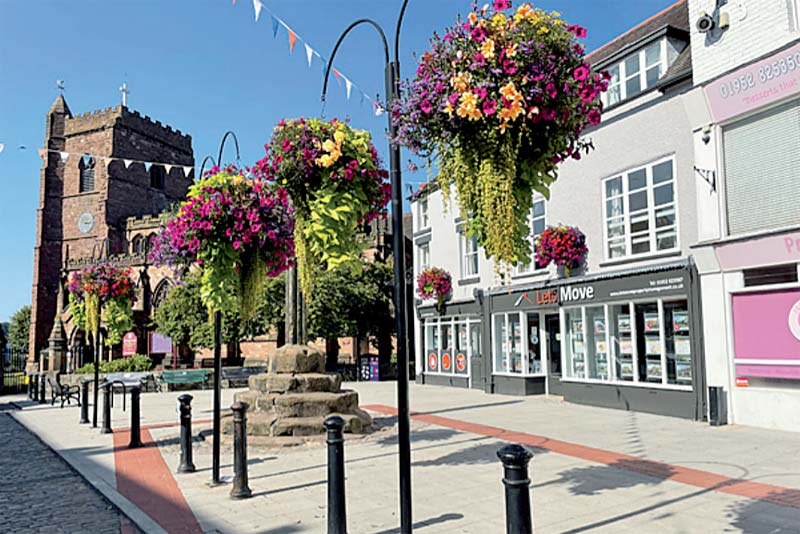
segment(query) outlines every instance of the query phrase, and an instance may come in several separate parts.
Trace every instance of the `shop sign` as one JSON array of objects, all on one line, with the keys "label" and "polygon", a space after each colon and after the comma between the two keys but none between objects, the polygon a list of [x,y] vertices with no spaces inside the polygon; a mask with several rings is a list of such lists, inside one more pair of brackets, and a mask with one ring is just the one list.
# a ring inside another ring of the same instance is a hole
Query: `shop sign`
[{"label": "shop sign", "polygon": [[718,246],[715,250],[720,266],[723,270],[732,270],[755,266],[783,263],[787,262],[800,261],[800,231],[788,234],[741,241]]},{"label": "shop sign", "polygon": [[722,77],[706,85],[704,91],[715,122],[722,122],[736,116],[762,107],[800,93],[800,43],[797,44],[770,57],[742,68],[728,75]]},{"label": "shop sign", "polygon": [[442,366],[445,371],[449,371],[451,368],[451,357],[448,353],[444,353],[442,357]]},{"label": "shop sign", "polygon": [[465,371],[466,367],[466,358],[464,354],[463,353],[459,353],[456,357],[456,369],[460,372],[461,372]]},{"label": "shop sign", "polygon": [[793,336],[800,342],[800,299],[791,307],[788,317],[788,321],[789,329]]},{"label": "shop sign", "polygon": [[428,357],[428,361],[429,369],[434,370],[436,370],[438,365],[438,358],[436,354],[437,353],[430,353]]},{"label": "shop sign", "polygon": [[122,343],[122,356],[134,356],[137,352],[137,335],[133,332],[129,332],[124,335]]},{"label": "shop sign", "polygon": [[745,377],[737,377],[735,382],[737,387],[749,387],[749,378]]}]

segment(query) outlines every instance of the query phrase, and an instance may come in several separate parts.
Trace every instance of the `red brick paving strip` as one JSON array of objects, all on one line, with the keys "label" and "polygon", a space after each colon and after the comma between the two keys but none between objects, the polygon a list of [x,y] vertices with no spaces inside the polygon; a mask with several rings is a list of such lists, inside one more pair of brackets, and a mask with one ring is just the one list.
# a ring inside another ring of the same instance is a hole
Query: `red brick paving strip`
[{"label": "red brick paving strip", "polygon": [[[677,482],[722,493],[768,502],[787,507],[800,508],[800,490],[774,485],[731,478],[710,472],[673,465],[549,438],[542,436],[520,432],[428,414],[411,413],[412,419],[430,424],[539,448],[552,452],[629,471],[648,476]],[[384,405],[366,405],[363,409],[394,415],[398,414],[396,408]]]},{"label": "red brick paving strip", "polygon": [[127,449],[130,438],[129,432],[117,431],[113,434],[116,478],[118,491],[150,517],[170,534],[202,534],[202,530],[162,456],[148,429],[142,429],[141,436],[144,447],[135,449]]}]

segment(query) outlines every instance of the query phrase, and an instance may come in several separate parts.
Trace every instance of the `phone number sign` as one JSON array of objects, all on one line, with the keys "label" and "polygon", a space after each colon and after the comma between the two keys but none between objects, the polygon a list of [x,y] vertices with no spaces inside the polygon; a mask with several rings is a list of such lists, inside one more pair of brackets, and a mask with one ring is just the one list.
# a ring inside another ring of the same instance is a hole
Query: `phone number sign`
[{"label": "phone number sign", "polygon": [[754,63],[716,80],[705,86],[704,90],[715,122],[720,122],[800,93],[800,43],[761,61]]}]

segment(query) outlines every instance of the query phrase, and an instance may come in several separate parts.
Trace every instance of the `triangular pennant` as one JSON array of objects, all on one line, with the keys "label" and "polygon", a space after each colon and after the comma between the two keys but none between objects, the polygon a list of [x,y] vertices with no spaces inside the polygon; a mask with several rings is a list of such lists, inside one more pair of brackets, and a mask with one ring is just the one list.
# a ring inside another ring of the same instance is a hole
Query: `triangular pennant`
[{"label": "triangular pennant", "polygon": [[328,62],[323,58],[321,58],[322,66],[322,72],[323,76],[327,73],[328,69]]},{"label": "triangular pennant", "polygon": [[152,163],[150,162],[143,162],[145,167],[146,171],[149,172],[152,166]]},{"label": "triangular pennant", "polygon": [[257,22],[259,18],[262,7],[262,4],[260,0],[253,0],[254,9],[255,15],[255,21]]},{"label": "triangular pennant", "polygon": [[64,151],[60,152],[61,161],[64,162],[68,160],[69,154],[69,153]]},{"label": "triangular pennant", "polygon": [[336,79],[339,84],[340,86],[341,84],[341,75],[337,69],[335,68],[332,69]]},{"label": "triangular pennant", "polygon": [[305,48],[306,52],[308,65],[310,69],[310,67],[312,62],[312,57],[314,53],[314,50],[306,43],[304,43]]},{"label": "triangular pennant", "polygon": [[365,98],[365,94],[362,92],[360,92],[360,100],[359,105],[362,106],[363,106]]},{"label": "triangular pennant", "polygon": [[167,175],[169,175],[173,167],[173,165],[167,164],[165,164],[164,167]]},{"label": "triangular pennant", "polygon": [[350,97],[352,88],[352,83],[348,78],[344,77],[346,88],[346,92],[347,98],[349,101]]},{"label": "triangular pennant", "polygon": [[47,151],[46,149],[39,149],[38,151],[39,157],[43,160],[45,160],[45,158]]},{"label": "triangular pennant", "polygon": [[193,167],[191,166],[184,166],[183,169],[185,177],[189,177],[193,169]]},{"label": "triangular pennant", "polygon": [[2,153],[4,149],[5,145],[2,143],[0,143],[0,153]]},{"label": "triangular pennant", "polygon": [[124,164],[126,169],[132,164],[132,160],[128,159],[123,159]]},{"label": "triangular pennant", "polygon": [[290,53],[293,52],[295,45],[297,37],[296,35],[291,29],[287,29],[289,37]]},{"label": "triangular pennant", "polygon": [[273,15],[271,15],[271,16],[273,35],[274,38],[277,37],[278,29],[279,31],[279,26],[280,24],[278,19]]}]

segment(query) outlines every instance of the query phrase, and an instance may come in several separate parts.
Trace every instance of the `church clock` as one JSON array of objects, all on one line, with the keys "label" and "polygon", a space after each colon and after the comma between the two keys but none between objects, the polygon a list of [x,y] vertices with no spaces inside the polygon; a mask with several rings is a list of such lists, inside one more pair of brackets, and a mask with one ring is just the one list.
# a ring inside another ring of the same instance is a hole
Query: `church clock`
[{"label": "church clock", "polygon": [[78,229],[81,233],[86,234],[91,231],[94,225],[94,219],[91,213],[87,212],[83,212],[80,216],[78,220]]}]

